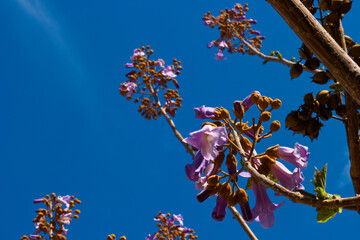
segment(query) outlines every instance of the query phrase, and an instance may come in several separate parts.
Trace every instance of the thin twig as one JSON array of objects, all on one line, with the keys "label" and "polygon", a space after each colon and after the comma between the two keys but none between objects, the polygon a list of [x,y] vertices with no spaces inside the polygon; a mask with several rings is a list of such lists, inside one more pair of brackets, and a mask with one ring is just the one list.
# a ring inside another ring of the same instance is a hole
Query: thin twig
[{"label": "thin twig", "polygon": [[238,221],[241,226],[245,231],[251,240],[257,240],[257,238],[249,227],[246,223],[244,219],[242,218],[241,214],[237,211],[235,207],[229,206],[228,207],[233,214],[234,216]]}]

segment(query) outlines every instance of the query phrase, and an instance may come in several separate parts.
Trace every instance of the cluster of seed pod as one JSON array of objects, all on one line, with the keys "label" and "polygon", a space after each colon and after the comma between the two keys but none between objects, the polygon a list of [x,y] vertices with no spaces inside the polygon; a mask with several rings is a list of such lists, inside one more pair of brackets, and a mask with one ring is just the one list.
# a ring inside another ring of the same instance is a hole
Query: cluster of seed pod
[{"label": "cluster of seed pod", "polygon": [[312,93],[305,94],[304,99],[304,104],[300,106],[297,111],[293,111],[287,115],[285,122],[287,127],[295,133],[301,133],[305,136],[307,136],[312,140],[317,138],[319,134],[321,128],[324,124],[319,120],[325,121],[329,120],[333,115],[333,111],[341,117],[345,117],[346,111],[345,106],[342,102],[341,93],[325,90],[321,90],[316,94],[316,98]]},{"label": "cluster of seed pod", "polygon": [[154,51],[149,46],[134,50],[134,54],[131,58],[133,63],[128,63],[124,66],[133,70],[126,74],[128,80],[120,85],[119,91],[121,95],[127,98],[127,100],[132,99],[133,95],[138,95],[134,100],[135,103],[140,103],[138,111],[147,119],[155,119],[162,114],[160,108],[162,107],[173,116],[175,115],[177,110],[181,105],[182,99],[179,97],[178,90],[169,89],[169,84],[173,84],[175,88],[179,88],[179,84],[175,78],[179,74],[182,69],[181,62],[176,59],[173,60],[172,65],[165,66],[165,62],[161,59],[155,60],[149,60]]},{"label": "cluster of seed pod", "polygon": [[63,196],[65,197],[57,196],[53,192],[50,197],[48,194],[45,198],[39,199],[35,199],[33,203],[44,203],[47,209],[41,208],[37,210],[36,209],[37,215],[33,221],[37,229],[35,233],[29,236],[23,236],[20,240],[39,239],[47,239],[45,236],[39,235],[43,232],[43,235],[49,235],[49,239],[54,240],[66,240],[66,234],[68,230],[64,226],[71,223],[72,219],[78,219],[80,212],[78,209],[74,210],[75,204],[79,204],[82,202],[73,196]]},{"label": "cluster of seed pod", "polygon": [[220,38],[216,41],[211,42],[216,46],[227,50],[230,54],[238,52],[245,54],[245,53],[252,54],[252,51],[242,44],[238,39],[239,36],[248,41],[251,45],[257,49],[262,48],[261,44],[264,37],[260,36],[260,32],[252,29],[252,24],[256,24],[256,20],[250,19],[246,19],[246,13],[249,9],[247,3],[243,6],[237,3],[232,9],[226,9],[221,11],[219,16],[215,17],[209,12],[205,14],[203,18],[205,25],[212,27],[210,28],[218,27],[220,31]]}]

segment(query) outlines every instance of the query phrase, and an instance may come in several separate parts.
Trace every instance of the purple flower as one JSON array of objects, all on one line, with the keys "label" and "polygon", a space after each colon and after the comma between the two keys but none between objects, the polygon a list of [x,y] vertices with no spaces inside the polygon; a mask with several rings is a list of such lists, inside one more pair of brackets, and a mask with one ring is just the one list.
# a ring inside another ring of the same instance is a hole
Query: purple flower
[{"label": "purple flower", "polygon": [[135,83],[131,82],[124,82],[124,83],[120,85],[120,90],[123,91],[127,91],[127,96],[131,96],[135,91],[135,89],[137,86]]},{"label": "purple flower", "polygon": [[295,145],[293,149],[288,147],[277,147],[276,150],[277,156],[278,158],[288,162],[299,168],[306,168],[308,163],[308,158],[310,154],[308,151],[308,147],[295,143]]},{"label": "purple flower", "polygon": [[205,189],[203,190],[199,193],[197,195],[197,197],[196,195],[198,201],[201,202],[205,201],[206,199],[210,197],[212,192],[213,192],[213,190]]},{"label": "purple flower", "polygon": [[158,61],[155,61],[155,66],[165,67],[164,66],[165,63],[163,59],[158,59]]},{"label": "purple flower", "polygon": [[156,239],[156,233],[155,233],[152,235],[149,234],[145,239],[146,240],[152,240]]},{"label": "purple flower", "polygon": [[64,196],[59,196],[57,197],[58,201],[66,205],[66,208],[69,208],[70,204],[69,204],[71,199],[72,198],[68,195]]},{"label": "purple flower", "polygon": [[299,189],[304,189],[304,187],[301,183],[304,179],[303,172],[302,174],[301,168],[295,168],[293,172],[290,172],[290,170],[286,168],[283,164],[277,161],[276,163],[271,165],[271,171],[274,176],[278,179],[282,186],[292,191]]},{"label": "purple flower", "polygon": [[134,66],[134,64],[132,63],[126,63],[125,66],[127,68],[133,68]]},{"label": "purple flower", "polygon": [[44,202],[44,199],[42,198],[38,199],[34,199],[33,202],[35,204]]},{"label": "purple flower", "polygon": [[205,160],[214,160],[217,155],[218,155],[217,146],[221,146],[225,144],[227,141],[227,133],[225,128],[223,127],[217,127],[215,128],[209,125],[205,125],[202,129],[191,133],[190,134],[192,137],[187,138],[183,140],[186,143],[200,150],[201,153]]},{"label": "purple flower", "polygon": [[216,200],[216,205],[214,209],[213,210],[212,214],[212,218],[217,221],[222,221],[225,217],[226,213],[227,201],[226,197],[220,197],[218,196]]},{"label": "purple flower", "polygon": [[205,26],[209,26],[211,24],[211,20],[204,20],[204,24]]},{"label": "purple flower", "polygon": [[167,220],[167,223],[169,226],[173,226],[175,222],[179,222],[179,225],[182,226],[183,226],[183,220],[184,220],[181,214],[175,215],[174,213],[173,216]]},{"label": "purple flower", "polygon": [[209,119],[215,117],[215,108],[209,107],[205,107],[204,105],[198,108],[194,108],[195,112],[195,118],[202,119]]},{"label": "purple flower", "polygon": [[212,48],[210,47],[214,46],[215,42],[213,41],[211,41],[207,46],[207,48]]},{"label": "purple flower", "polygon": [[171,65],[170,65],[166,67],[162,70],[162,74],[165,76],[172,77],[170,78],[175,78],[177,75],[173,72],[172,67]]},{"label": "purple flower", "polygon": [[[250,107],[254,105],[254,104],[251,100],[251,94],[247,96],[242,102],[243,106],[244,106],[245,110],[249,109]],[[260,92],[258,91],[254,91],[251,93],[256,93],[260,95],[261,96]]]},{"label": "purple flower", "polygon": [[221,40],[217,43],[219,44],[219,48],[224,49],[224,48],[228,48],[228,47],[227,43],[223,40]]},{"label": "purple flower", "polygon": [[249,23],[254,24],[258,23],[257,22],[257,20],[249,19],[248,18]]},{"label": "purple flower", "polygon": [[253,218],[249,221],[251,222],[254,220],[261,223],[259,224],[264,228],[270,228],[274,225],[275,219],[273,211],[274,211],[285,203],[285,200],[284,202],[280,204],[276,204],[272,203],[267,194],[266,189],[264,185],[260,183],[257,183],[253,181],[252,187],[254,194],[256,198],[256,202],[255,206],[252,210],[252,212]]},{"label": "purple flower", "polygon": [[252,34],[256,35],[260,35],[260,31],[254,30],[253,29]]},{"label": "purple flower", "polygon": [[146,54],[144,52],[138,49],[135,49],[132,56],[131,55],[130,59],[133,60],[138,56],[143,56]]},{"label": "purple flower", "polygon": [[185,170],[186,176],[190,181],[197,181],[200,179],[203,172],[209,161],[206,161],[202,155],[200,151],[198,151],[196,155],[192,164],[188,164],[185,166]]},{"label": "purple flower", "polygon": [[215,55],[215,59],[220,61],[220,60],[224,59],[224,55],[223,54],[222,49],[219,49],[218,53],[216,54]]}]

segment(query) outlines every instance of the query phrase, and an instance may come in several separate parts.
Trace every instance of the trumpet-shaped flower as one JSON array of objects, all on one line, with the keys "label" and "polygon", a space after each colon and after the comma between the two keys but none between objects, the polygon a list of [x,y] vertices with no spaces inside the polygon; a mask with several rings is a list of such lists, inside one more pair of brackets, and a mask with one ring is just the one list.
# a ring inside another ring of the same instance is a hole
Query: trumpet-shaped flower
[{"label": "trumpet-shaped flower", "polygon": [[205,107],[204,105],[198,108],[194,108],[195,112],[195,118],[202,119],[209,119],[215,117],[215,108],[209,107]]},{"label": "trumpet-shaped flower", "polygon": [[252,209],[252,213],[253,217],[250,221],[251,222],[254,220],[261,223],[259,224],[264,228],[270,228],[274,225],[275,219],[274,215],[274,211],[285,203],[285,200],[283,203],[279,204],[272,203],[267,194],[266,189],[264,185],[260,183],[253,182],[252,186],[256,201],[255,207]]},{"label": "trumpet-shaped flower", "polygon": [[277,161],[276,163],[271,165],[271,171],[274,176],[279,180],[280,184],[284,186],[286,188],[292,191],[299,189],[304,189],[304,187],[301,183],[304,179],[303,172],[302,174],[301,168],[295,168],[293,172],[292,172],[281,163]]},{"label": "trumpet-shaped flower", "polygon": [[175,78],[177,76],[173,71],[171,65],[170,65],[166,67],[162,70],[162,74],[165,76],[172,77],[170,78]]},{"label": "trumpet-shaped flower", "polygon": [[124,83],[120,85],[120,91],[125,91],[127,95],[127,96],[131,96],[135,91],[135,89],[137,86],[135,83],[131,82],[124,82]]},{"label": "trumpet-shaped flower", "polygon": [[200,150],[201,153],[205,160],[214,160],[215,158],[218,154],[217,147],[220,146],[224,145],[227,141],[227,133],[225,128],[223,127],[218,127],[214,128],[214,127],[209,125],[205,125],[202,129],[191,133],[190,134],[192,137],[187,138],[183,140],[186,143]]},{"label": "trumpet-shaped flower", "polygon": [[[249,109],[250,107],[254,105],[254,104],[251,100],[251,94],[249,95],[244,99],[243,99],[242,103],[245,109]],[[260,95],[261,96],[260,92],[258,91],[253,91],[253,93],[256,93]]]},{"label": "trumpet-shaped flower", "polygon": [[132,56],[131,55],[130,59],[133,60],[138,56],[143,56],[146,54],[144,52],[138,49],[135,49]]},{"label": "trumpet-shaped flower", "polygon": [[226,197],[220,197],[218,196],[216,200],[216,205],[214,209],[213,210],[212,214],[212,218],[217,221],[222,221],[225,217],[226,213],[227,201]]},{"label": "trumpet-shaped flower", "polygon": [[290,163],[299,168],[306,168],[308,163],[308,158],[310,154],[308,151],[308,147],[295,143],[295,144],[294,148],[284,147],[278,147],[276,148],[277,158],[281,159]]}]

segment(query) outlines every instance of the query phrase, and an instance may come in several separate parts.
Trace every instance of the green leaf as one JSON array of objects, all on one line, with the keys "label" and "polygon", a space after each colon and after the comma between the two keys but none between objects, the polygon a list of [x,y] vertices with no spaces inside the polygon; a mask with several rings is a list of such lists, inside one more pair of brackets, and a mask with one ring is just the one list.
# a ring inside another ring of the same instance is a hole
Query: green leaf
[{"label": "green leaf", "polygon": [[249,190],[252,189],[252,182],[250,177],[247,182],[245,190]]},{"label": "green leaf", "polygon": [[329,86],[329,88],[335,91],[336,92],[340,92],[344,91],[344,90],[343,86],[339,83],[337,82],[338,83],[334,83]]},{"label": "green leaf", "polygon": [[327,164],[325,164],[325,165],[321,171],[317,171],[319,170],[315,167],[314,180],[311,180],[315,187],[315,188],[320,187],[325,191],[326,181],[327,168]]},{"label": "green leaf", "polygon": [[271,51],[270,56],[274,56],[274,51]]},{"label": "green leaf", "polygon": [[292,57],[290,61],[294,62],[296,58],[294,56],[293,59]]},{"label": "green leaf", "polygon": [[316,192],[316,196],[321,199],[325,199],[327,197],[327,193],[325,191],[322,187],[316,187],[314,191]]},{"label": "green leaf", "polygon": [[332,208],[328,209],[322,209],[318,211],[317,218],[317,222],[324,223],[328,221],[330,219],[334,217],[339,212],[341,212],[339,208]]}]

